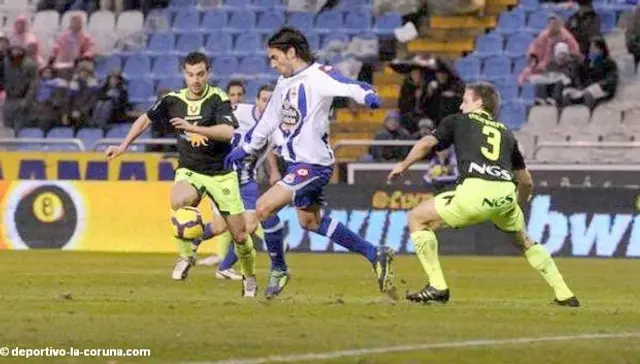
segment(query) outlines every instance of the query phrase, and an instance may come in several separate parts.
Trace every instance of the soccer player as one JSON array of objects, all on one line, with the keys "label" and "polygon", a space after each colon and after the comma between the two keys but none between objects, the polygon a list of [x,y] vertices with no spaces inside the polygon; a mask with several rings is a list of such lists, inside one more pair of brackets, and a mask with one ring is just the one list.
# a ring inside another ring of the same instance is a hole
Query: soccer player
[{"label": "soccer player", "polygon": [[248,157],[256,155],[268,142],[270,135],[277,131],[282,134],[284,142],[280,151],[287,164],[286,175],[258,199],[256,210],[260,222],[266,221],[283,207],[292,202],[297,209],[298,219],[304,229],[315,232],[328,238],[351,251],[361,253],[372,264],[377,277],[380,290],[389,294],[395,293],[391,263],[393,258],[393,251],[387,247],[377,247],[363,239],[340,222],[329,217],[320,215],[320,207],[323,203],[323,191],[332,176],[335,159],[329,143],[329,111],[334,97],[349,97],[372,108],[380,107],[381,100],[370,85],[342,77],[329,67],[315,62],[308,43],[302,32],[290,27],[284,27],[268,39],[268,54],[271,65],[281,74],[265,111],[255,128],[248,132],[244,145],[235,148],[224,160],[227,167]]},{"label": "soccer player", "polygon": [[434,231],[441,227],[459,228],[492,220],[497,228],[509,234],[515,246],[523,253],[529,264],[539,272],[555,292],[555,303],[566,306],[579,306],[579,301],[568,287],[548,251],[541,245],[531,240],[526,233],[524,216],[520,205],[530,199],[532,187],[532,178],[526,167],[515,138],[505,125],[494,118],[500,107],[500,96],[492,85],[487,83],[475,83],[467,85],[460,108],[462,113],[446,117],[432,135],[425,136],[414,146],[404,161],[397,163],[387,178],[391,180],[403,174],[411,165],[420,160],[433,148],[443,150],[454,144],[460,177],[456,190],[441,193],[415,207],[408,215],[408,223],[416,253],[429,279],[429,283],[420,291],[407,294],[407,299],[414,302],[428,302],[433,301],[445,303],[450,299],[450,292],[443,275],[438,257],[438,242]]},{"label": "soccer player", "polygon": [[[255,265],[255,251],[251,237],[247,233],[243,216],[244,208],[240,194],[237,172],[224,166],[223,160],[232,148],[231,143],[235,128],[239,127],[225,92],[208,84],[210,66],[207,56],[199,52],[191,52],[186,56],[183,66],[183,74],[187,88],[169,93],[163,97],[146,113],[140,116],[134,123],[120,146],[110,146],[105,153],[108,160],[112,160],[125,152],[132,142],[138,138],[154,122],[170,122],[178,132],[177,143],[179,158],[179,164],[175,174],[175,182],[171,191],[171,206],[173,210],[188,206],[196,206],[205,194],[215,203],[222,214],[233,237],[236,251],[240,260],[243,277],[243,294],[246,298],[255,296],[257,286],[254,273]],[[173,280],[185,280],[195,260],[191,241],[177,238],[179,257],[172,274]]]},{"label": "soccer player", "polygon": [[241,80],[231,79],[227,85],[226,90],[227,93],[232,106],[234,107],[239,104],[243,103],[246,92],[245,86]]}]

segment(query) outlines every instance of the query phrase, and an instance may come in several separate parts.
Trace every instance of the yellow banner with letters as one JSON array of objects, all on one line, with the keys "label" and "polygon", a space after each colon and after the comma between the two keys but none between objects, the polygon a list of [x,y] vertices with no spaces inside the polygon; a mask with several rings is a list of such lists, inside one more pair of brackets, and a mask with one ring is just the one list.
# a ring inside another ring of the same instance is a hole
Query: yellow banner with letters
[{"label": "yellow banner with letters", "polygon": [[[0,228],[0,249],[53,249],[124,252],[176,252],[177,248],[171,231],[169,194],[172,184],[165,182],[84,182],[39,180],[41,181],[0,181],[0,207],[2,212]],[[211,204],[204,198],[199,207],[205,222],[211,221]],[[199,252],[214,252],[212,243],[201,245]]]}]

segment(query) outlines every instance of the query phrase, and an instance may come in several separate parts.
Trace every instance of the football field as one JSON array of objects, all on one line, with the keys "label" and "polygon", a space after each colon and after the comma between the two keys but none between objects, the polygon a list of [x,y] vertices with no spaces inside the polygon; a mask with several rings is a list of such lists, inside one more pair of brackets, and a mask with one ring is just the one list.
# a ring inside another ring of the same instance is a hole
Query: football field
[{"label": "football field", "polygon": [[[51,251],[1,251],[0,259],[0,348],[150,349],[151,357],[38,357],[27,360],[23,357],[0,357],[0,362],[129,363],[269,363],[273,362],[354,363],[640,363],[640,260],[564,259],[556,260],[569,285],[581,300],[582,307],[576,309],[549,305],[553,294],[543,280],[521,257],[443,257],[441,261],[452,292],[452,300],[446,305],[417,305],[401,300],[394,304],[379,294],[370,265],[358,255],[289,253],[288,259],[293,278],[284,293],[275,300],[256,299],[240,298],[240,282],[215,280],[210,267],[194,267],[187,282],[172,282],[170,276],[175,257],[171,255],[86,253]],[[404,297],[405,289],[421,289],[425,282],[421,267],[414,256],[399,256],[395,262],[398,289]],[[258,282],[264,289],[269,258],[261,253],[258,258]]]}]

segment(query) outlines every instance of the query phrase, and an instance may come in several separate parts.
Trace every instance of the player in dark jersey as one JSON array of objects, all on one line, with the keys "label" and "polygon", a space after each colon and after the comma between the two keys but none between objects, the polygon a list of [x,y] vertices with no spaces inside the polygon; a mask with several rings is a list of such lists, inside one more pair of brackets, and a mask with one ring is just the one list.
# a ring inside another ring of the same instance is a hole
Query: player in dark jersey
[{"label": "player in dark jersey", "polygon": [[555,303],[566,306],[579,306],[579,302],[566,284],[548,251],[541,245],[531,240],[526,233],[524,216],[520,206],[531,197],[532,179],[527,169],[515,138],[505,125],[493,118],[500,106],[500,96],[492,85],[486,82],[467,85],[460,108],[462,113],[446,117],[432,135],[422,138],[413,148],[405,160],[395,165],[388,178],[392,180],[406,171],[410,166],[423,158],[434,147],[438,150],[445,149],[454,144],[460,176],[455,190],[441,193],[417,206],[408,213],[408,223],[416,253],[429,278],[429,284],[420,291],[407,294],[407,299],[414,302],[425,302],[436,301],[444,303],[449,300],[450,293],[442,272],[437,254],[438,244],[434,231],[441,227],[459,228],[492,220],[496,227],[510,235],[514,244],[524,255],[531,266],[538,270],[555,292]]},{"label": "player in dark jersey", "polygon": [[[115,158],[126,151],[130,144],[155,122],[170,122],[178,132],[178,142],[179,164],[175,176],[175,182],[171,191],[171,205],[173,210],[188,206],[196,206],[205,194],[216,204],[218,209],[224,216],[234,241],[243,272],[243,296],[254,297],[257,289],[254,272],[255,266],[255,251],[251,237],[247,234],[243,216],[244,208],[240,193],[237,173],[232,169],[224,167],[223,161],[231,149],[233,134],[238,125],[227,96],[225,92],[208,84],[210,66],[207,56],[198,52],[192,52],[184,59],[183,72],[187,88],[169,93],[157,102],[147,113],[140,116],[134,123],[124,141],[118,146],[111,146],[106,151],[107,160]],[[180,256],[172,273],[173,280],[182,280],[186,278],[189,270],[195,263],[195,255],[191,241],[176,238]]]}]

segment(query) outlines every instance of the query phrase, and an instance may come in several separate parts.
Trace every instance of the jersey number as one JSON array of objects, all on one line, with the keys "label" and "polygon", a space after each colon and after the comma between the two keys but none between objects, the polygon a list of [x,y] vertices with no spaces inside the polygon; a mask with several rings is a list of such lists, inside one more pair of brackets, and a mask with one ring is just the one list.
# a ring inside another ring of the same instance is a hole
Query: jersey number
[{"label": "jersey number", "polygon": [[480,148],[483,155],[488,159],[492,161],[496,161],[500,156],[501,136],[500,131],[493,127],[486,125],[482,128],[482,133],[487,136],[486,145],[484,145]]}]

